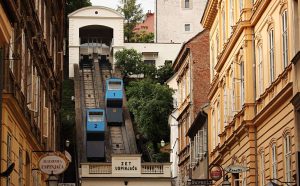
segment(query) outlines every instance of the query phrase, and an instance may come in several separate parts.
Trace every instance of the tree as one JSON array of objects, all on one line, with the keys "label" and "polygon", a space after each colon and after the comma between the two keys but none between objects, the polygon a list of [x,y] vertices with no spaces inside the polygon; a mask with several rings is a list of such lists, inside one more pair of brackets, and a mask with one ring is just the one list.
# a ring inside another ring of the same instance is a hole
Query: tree
[{"label": "tree", "polygon": [[144,30],[143,30],[139,32],[135,32],[132,39],[132,42],[141,43],[153,43],[154,41],[154,33],[150,32],[149,33]]},{"label": "tree", "polygon": [[74,11],[83,7],[90,6],[93,4],[89,1],[91,0],[67,0],[66,3],[66,13],[68,14]]},{"label": "tree", "polygon": [[128,77],[130,75],[138,75],[142,73],[143,64],[142,55],[142,54],[133,49],[124,49],[120,51],[117,51],[115,55],[116,60],[116,64],[117,68],[119,68],[121,72],[124,77]]},{"label": "tree", "polygon": [[172,96],[173,90],[166,85],[162,85],[150,79],[144,79],[142,80],[130,82],[126,92],[129,98],[128,103],[128,107],[131,113],[132,112],[134,116],[134,120],[137,125],[137,128],[140,133],[144,135],[144,137],[152,142],[153,146],[155,152],[158,152],[158,148],[157,143],[159,143],[161,139],[168,139],[169,134],[168,117],[173,109],[173,100]]},{"label": "tree", "polygon": [[174,73],[174,71],[172,67],[172,64],[171,63],[167,63],[163,66],[159,66],[161,67],[157,70],[157,78],[158,82],[162,84],[168,80]]},{"label": "tree", "polygon": [[143,11],[141,7],[141,4],[136,4],[136,0],[126,0],[126,1],[123,6],[123,7],[120,6],[119,5],[117,10],[123,14],[125,18],[124,31],[125,41],[130,42],[132,42],[132,37],[133,39],[134,34],[133,30],[138,23],[141,22],[144,16]]}]

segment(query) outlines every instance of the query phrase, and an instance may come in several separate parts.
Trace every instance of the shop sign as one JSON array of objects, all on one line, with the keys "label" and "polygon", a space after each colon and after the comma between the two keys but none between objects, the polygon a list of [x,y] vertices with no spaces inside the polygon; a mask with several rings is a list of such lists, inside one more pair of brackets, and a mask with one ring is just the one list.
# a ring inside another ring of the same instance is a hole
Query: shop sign
[{"label": "shop sign", "polygon": [[56,175],[59,174],[63,173],[67,168],[69,163],[64,156],[59,152],[55,152],[51,153],[48,153],[40,157],[39,162],[38,161],[39,168],[42,172],[49,175],[52,174]]},{"label": "shop sign", "polygon": [[188,180],[188,185],[198,186],[199,185],[213,185],[213,180],[211,179],[190,179],[192,180]]},{"label": "shop sign", "polygon": [[212,180],[217,181],[221,179],[223,175],[223,170],[220,166],[216,165],[214,165],[210,170],[210,176]]},{"label": "shop sign", "polygon": [[225,171],[231,173],[238,173],[245,172],[249,169],[248,168],[240,165],[229,165],[229,166],[224,168]]}]

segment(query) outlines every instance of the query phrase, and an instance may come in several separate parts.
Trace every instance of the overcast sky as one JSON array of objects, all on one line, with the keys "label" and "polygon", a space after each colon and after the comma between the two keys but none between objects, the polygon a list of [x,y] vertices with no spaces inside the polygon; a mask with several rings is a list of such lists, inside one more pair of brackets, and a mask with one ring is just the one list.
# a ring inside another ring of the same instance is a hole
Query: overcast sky
[{"label": "overcast sky", "polygon": [[[109,7],[115,9],[116,9],[119,4],[120,4],[120,0],[91,0],[93,6],[104,6]],[[137,3],[142,5],[143,10],[145,13],[149,10],[151,10],[151,12],[154,12],[154,1],[156,0],[137,0]]]}]

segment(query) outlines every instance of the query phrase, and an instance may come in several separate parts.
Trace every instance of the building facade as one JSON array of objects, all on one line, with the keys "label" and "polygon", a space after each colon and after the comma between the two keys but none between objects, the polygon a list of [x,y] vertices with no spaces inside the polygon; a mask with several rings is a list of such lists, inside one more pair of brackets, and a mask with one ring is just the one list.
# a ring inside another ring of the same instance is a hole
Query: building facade
[{"label": "building facade", "polygon": [[166,1],[156,0],[155,3],[155,41],[159,43],[181,43],[186,42],[193,37],[203,29],[199,23],[202,15],[204,11],[207,0],[170,0]]},{"label": "building facade", "polygon": [[[179,185],[187,185],[187,180],[199,176],[198,179],[206,176],[199,173],[193,172],[200,166],[202,166],[200,170],[206,172],[207,168],[203,163],[206,159],[205,155],[206,151],[206,132],[204,132],[202,127],[191,129],[192,125],[203,126],[202,123],[198,123],[195,119],[203,106],[208,103],[207,95],[209,88],[209,30],[204,30],[196,35],[183,45],[178,55],[173,64],[173,68],[177,75],[177,79],[176,79],[178,88],[177,92],[177,101],[178,109],[177,107],[178,135],[178,158],[178,181]],[[193,130],[190,135],[188,134],[189,130]]]},{"label": "building facade", "polygon": [[[296,138],[293,106],[291,102],[293,95],[293,68],[291,60],[296,53],[294,38],[299,38],[299,30],[294,28],[298,6],[298,1],[279,0],[275,1],[243,0],[235,1],[231,0],[225,1],[209,0],[201,22],[205,28],[210,29],[210,44],[211,88],[209,92],[210,110],[208,114],[209,120],[209,165],[219,165],[226,169],[230,165],[244,166],[248,170],[227,174],[231,183],[237,185],[264,185],[271,181],[278,184],[285,182],[290,183],[295,181],[296,169]],[[220,179],[215,185],[220,185],[224,180]]]},{"label": "building facade", "polygon": [[[7,177],[1,177],[0,185],[6,186],[13,185],[46,185],[45,181],[48,176],[38,171],[38,159],[43,153],[35,151],[53,151],[58,150],[59,138],[59,114],[61,95],[61,84],[63,76],[62,71],[63,57],[64,1],[49,1],[43,0],[35,1],[31,0],[19,1],[8,0],[0,2],[1,8],[1,33],[9,33],[10,37],[1,37],[1,42],[2,64],[1,69],[3,72],[1,80],[2,91],[1,114],[2,118],[1,125],[1,173],[14,162],[15,166],[13,172]],[[9,23],[2,18],[6,13]],[[9,29],[3,29],[3,27],[12,27]]]}]

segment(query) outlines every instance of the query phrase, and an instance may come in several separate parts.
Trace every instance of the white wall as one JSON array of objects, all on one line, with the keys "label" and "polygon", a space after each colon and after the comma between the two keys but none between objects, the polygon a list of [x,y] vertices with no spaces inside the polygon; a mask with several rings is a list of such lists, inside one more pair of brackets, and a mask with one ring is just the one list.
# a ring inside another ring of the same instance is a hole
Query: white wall
[{"label": "white wall", "polygon": [[156,60],[156,67],[158,67],[164,65],[166,59],[167,60],[172,60],[172,62],[174,61],[181,47],[181,44],[177,43],[168,43],[170,44],[164,43],[124,43],[124,48],[129,49],[134,49],[141,53],[144,52],[158,52],[158,55],[156,56],[151,56],[147,55],[146,57],[144,54],[143,58],[145,59],[149,59],[154,58],[152,59]]},{"label": "white wall", "polygon": [[[184,0],[156,0],[156,12],[155,16],[157,16],[155,19],[156,23],[157,35],[157,42],[161,42],[170,43],[170,42],[181,43],[187,41],[191,38],[198,33],[203,30],[202,26],[200,23],[201,18],[205,8],[207,0],[190,0],[191,5],[189,9],[184,8]],[[185,31],[184,24],[191,24],[191,31]]]},{"label": "white wall", "polygon": [[[113,29],[113,47],[117,47],[119,48],[124,46],[124,42],[123,25],[124,20],[123,16],[114,10],[106,7],[97,6],[86,7],[78,10],[70,14],[69,15],[69,73],[69,77],[74,77],[74,73],[73,64],[79,64],[79,47],[80,43],[79,38],[79,29],[86,26],[93,25],[100,25],[109,27]],[[97,10],[97,15],[96,13]]]},{"label": "white wall", "polygon": [[171,176],[173,180],[173,184],[175,181],[175,185],[177,185],[177,183],[176,179],[178,175],[178,129],[178,122],[176,119],[178,116],[178,111],[176,107],[177,107],[178,93],[177,74],[179,73],[176,73],[166,82],[168,86],[174,90],[175,91],[173,95],[174,104],[174,108],[175,108],[169,117],[168,122],[168,123],[170,127],[170,146],[171,150],[170,154],[171,170]]}]

